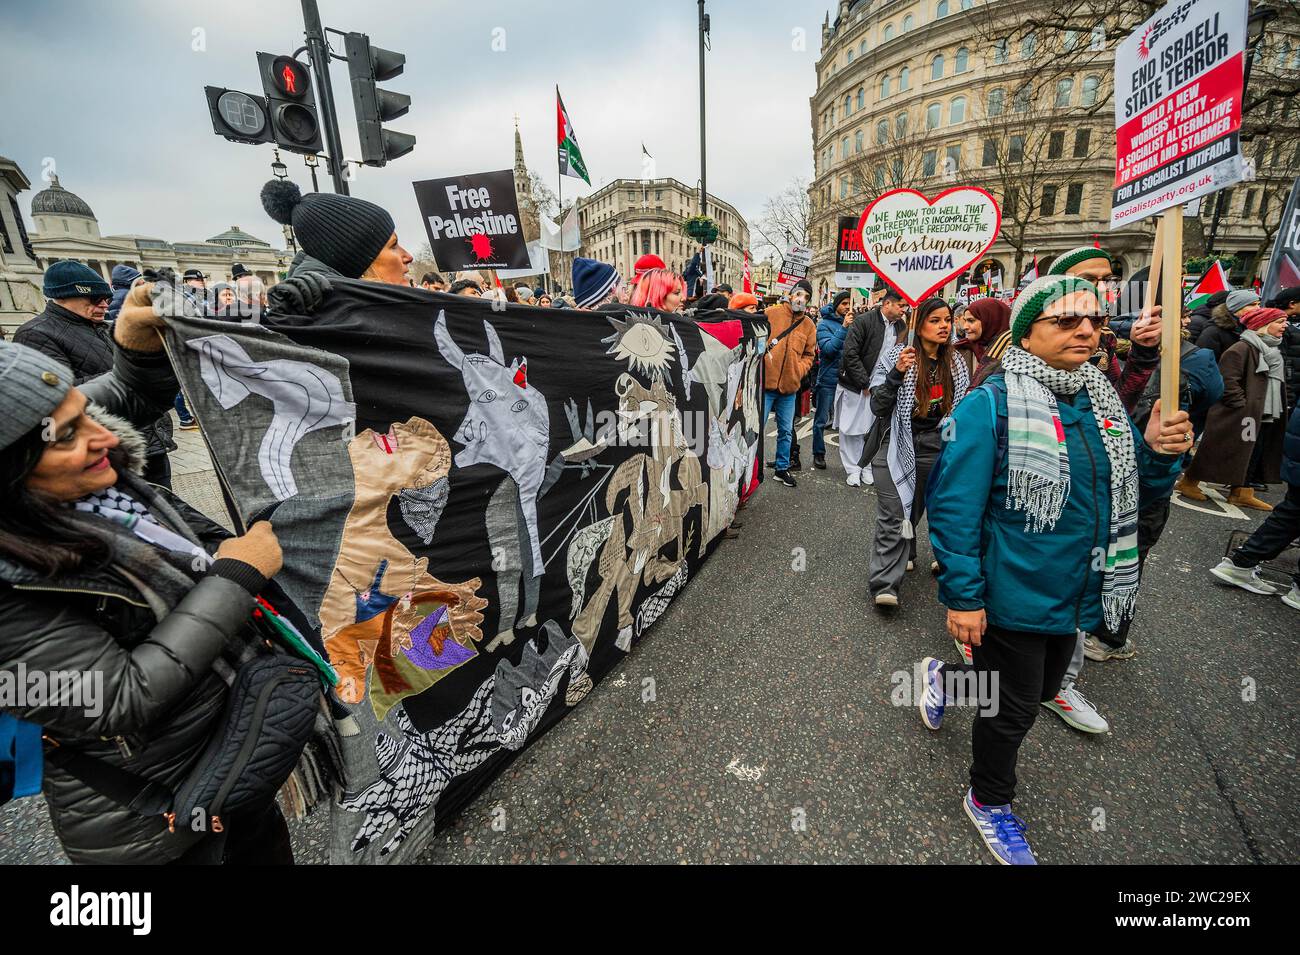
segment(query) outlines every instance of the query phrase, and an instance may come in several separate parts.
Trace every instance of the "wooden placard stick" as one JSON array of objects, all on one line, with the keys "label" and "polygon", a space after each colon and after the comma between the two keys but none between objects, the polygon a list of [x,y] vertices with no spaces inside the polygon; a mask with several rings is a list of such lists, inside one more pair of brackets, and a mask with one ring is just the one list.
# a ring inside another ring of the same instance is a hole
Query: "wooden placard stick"
[{"label": "wooden placard stick", "polygon": [[1164,219],[1162,215],[1157,221],[1154,237],[1152,257],[1148,271],[1148,281],[1144,297],[1144,310],[1147,314],[1154,307],[1156,295],[1160,282],[1160,276],[1163,260]]},{"label": "wooden placard stick", "polygon": [[1181,207],[1175,207],[1163,213],[1163,224],[1162,321],[1160,380],[1162,419],[1166,421],[1179,410],[1179,385],[1181,349],[1183,212]]}]

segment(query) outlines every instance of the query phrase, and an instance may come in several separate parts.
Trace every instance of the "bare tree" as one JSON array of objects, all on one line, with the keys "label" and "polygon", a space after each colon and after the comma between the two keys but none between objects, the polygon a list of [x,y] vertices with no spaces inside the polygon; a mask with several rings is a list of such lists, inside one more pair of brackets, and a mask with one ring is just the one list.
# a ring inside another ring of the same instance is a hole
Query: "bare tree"
[{"label": "bare tree", "polygon": [[807,178],[795,177],[778,193],[765,201],[762,215],[753,225],[754,231],[760,241],[753,243],[756,259],[761,252],[773,254],[778,262],[790,244],[808,245],[812,221],[812,212]]}]

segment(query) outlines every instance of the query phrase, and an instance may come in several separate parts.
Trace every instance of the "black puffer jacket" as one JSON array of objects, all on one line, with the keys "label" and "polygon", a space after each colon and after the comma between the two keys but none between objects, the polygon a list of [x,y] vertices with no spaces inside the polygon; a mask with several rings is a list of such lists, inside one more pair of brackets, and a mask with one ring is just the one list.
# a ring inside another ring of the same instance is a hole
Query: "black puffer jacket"
[{"label": "black puffer jacket", "polygon": [[[113,365],[112,325],[108,322],[91,322],[51,301],[43,312],[30,320],[15,332],[13,341],[35,349],[68,366],[78,386],[94,377],[108,372]],[[177,448],[172,438],[172,425],[169,415],[164,415],[138,429],[146,442],[146,455],[151,456],[165,454]]]},{"label": "black puffer jacket", "polygon": [[[211,735],[223,709],[227,686],[210,668],[228,639],[248,622],[253,606],[253,593],[237,582],[209,572],[162,621],[156,620],[138,589],[113,568],[50,580],[24,566],[0,559],[0,670],[93,672],[103,674],[98,716],[74,706],[27,706],[8,709],[16,717],[42,725],[50,738],[170,787],[182,780]],[[73,863],[161,863],[178,856],[203,835],[180,825],[170,836],[163,817],[133,814],[67,773],[48,765],[43,790],[56,833]],[[113,372],[89,382],[80,388],[98,407],[134,422],[153,420],[178,388],[164,354],[147,355],[116,350]],[[197,535],[211,548],[226,532],[176,499],[168,497]]]},{"label": "black puffer jacket", "polygon": [[1294,406],[1300,396],[1300,319],[1289,321],[1283,333],[1280,348],[1283,359],[1283,368],[1286,390]]},{"label": "black puffer jacket", "polygon": [[1211,323],[1206,326],[1195,342],[1198,347],[1208,349],[1214,354],[1216,361],[1221,358],[1223,353],[1240,339],[1242,328],[1234,315],[1221,305],[1214,308]]},{"label": "black puffer jacket", "polygon": [[900,329],[904,327],[901,323],[886,323],[878,306],[856,317],[846,333],[841,358],[838,383],[847,390],[861,392],[867,389],[882,347],[895,343]]}]

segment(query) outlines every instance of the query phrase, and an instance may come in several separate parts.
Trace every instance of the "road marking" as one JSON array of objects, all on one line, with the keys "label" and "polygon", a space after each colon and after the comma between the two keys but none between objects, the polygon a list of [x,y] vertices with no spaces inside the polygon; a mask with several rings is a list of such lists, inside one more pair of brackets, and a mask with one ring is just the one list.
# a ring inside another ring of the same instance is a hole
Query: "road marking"
[{"label": "road marking", "polygon": [[1176,491],[1172,496],[1173,502],[1184,508],[1224,518],[1246,520],[1247,516],[1241,509],[1230,503],[1216,490],[1210,487],[1202,487],[1203,492],[1214,502],[1218,505],[1220,509],[1214,509],[1185,500]]}]

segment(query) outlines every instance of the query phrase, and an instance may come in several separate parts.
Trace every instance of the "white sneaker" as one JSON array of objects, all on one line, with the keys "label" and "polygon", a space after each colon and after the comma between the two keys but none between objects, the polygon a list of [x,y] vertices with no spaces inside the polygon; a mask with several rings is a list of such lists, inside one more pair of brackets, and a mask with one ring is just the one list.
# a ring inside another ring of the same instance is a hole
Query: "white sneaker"
[{"label": "white sneaker", "polygon": [[1281,593],[1280,589],[1271,583],[1259,577],[1259,570],[1258,566],[1250,568],[1239,568],[1230,559],[1225,557],[1221,562],[1210,570],[1211,574],[1223,581],[1255,594],[1274,595]]},{"label": "white sneaker", "polygon": [[860,473],[850,473],[846,479],[846,484],[851,487],[861,487],[862,482]]},{"label": "white sneaker", "polygon": [[861,484],[864,486],[874,486],[874,478],[871,466],[863,469],[861,477]]},{"label": "white sneaker", "polygon": [[899,606],[899,600],[896,594],[886,591],[875,595],[874,602],[877,607],[882,607],[895,608]]},{"label": "white sneaker", "polygon": [[1042,705],[1055,712],[1071,727],[1083,732],[1092,733],[1104,733],[1109,731],[1109,725],[1105,719],[1101,717],[1094,707],[1071,682],[1063,685],[1054,700],[1044,701]]},{"label": "white sneaker", "polygon": [[1296,610],[1300,610],[1300,585],[1293,584],[1290,590],[1282,596],[1282,602]]},{"label": "white sneaker", "polygon": [[906,567],[906,571],[910,572],[914,570],[914,560],[908,560]]}]

